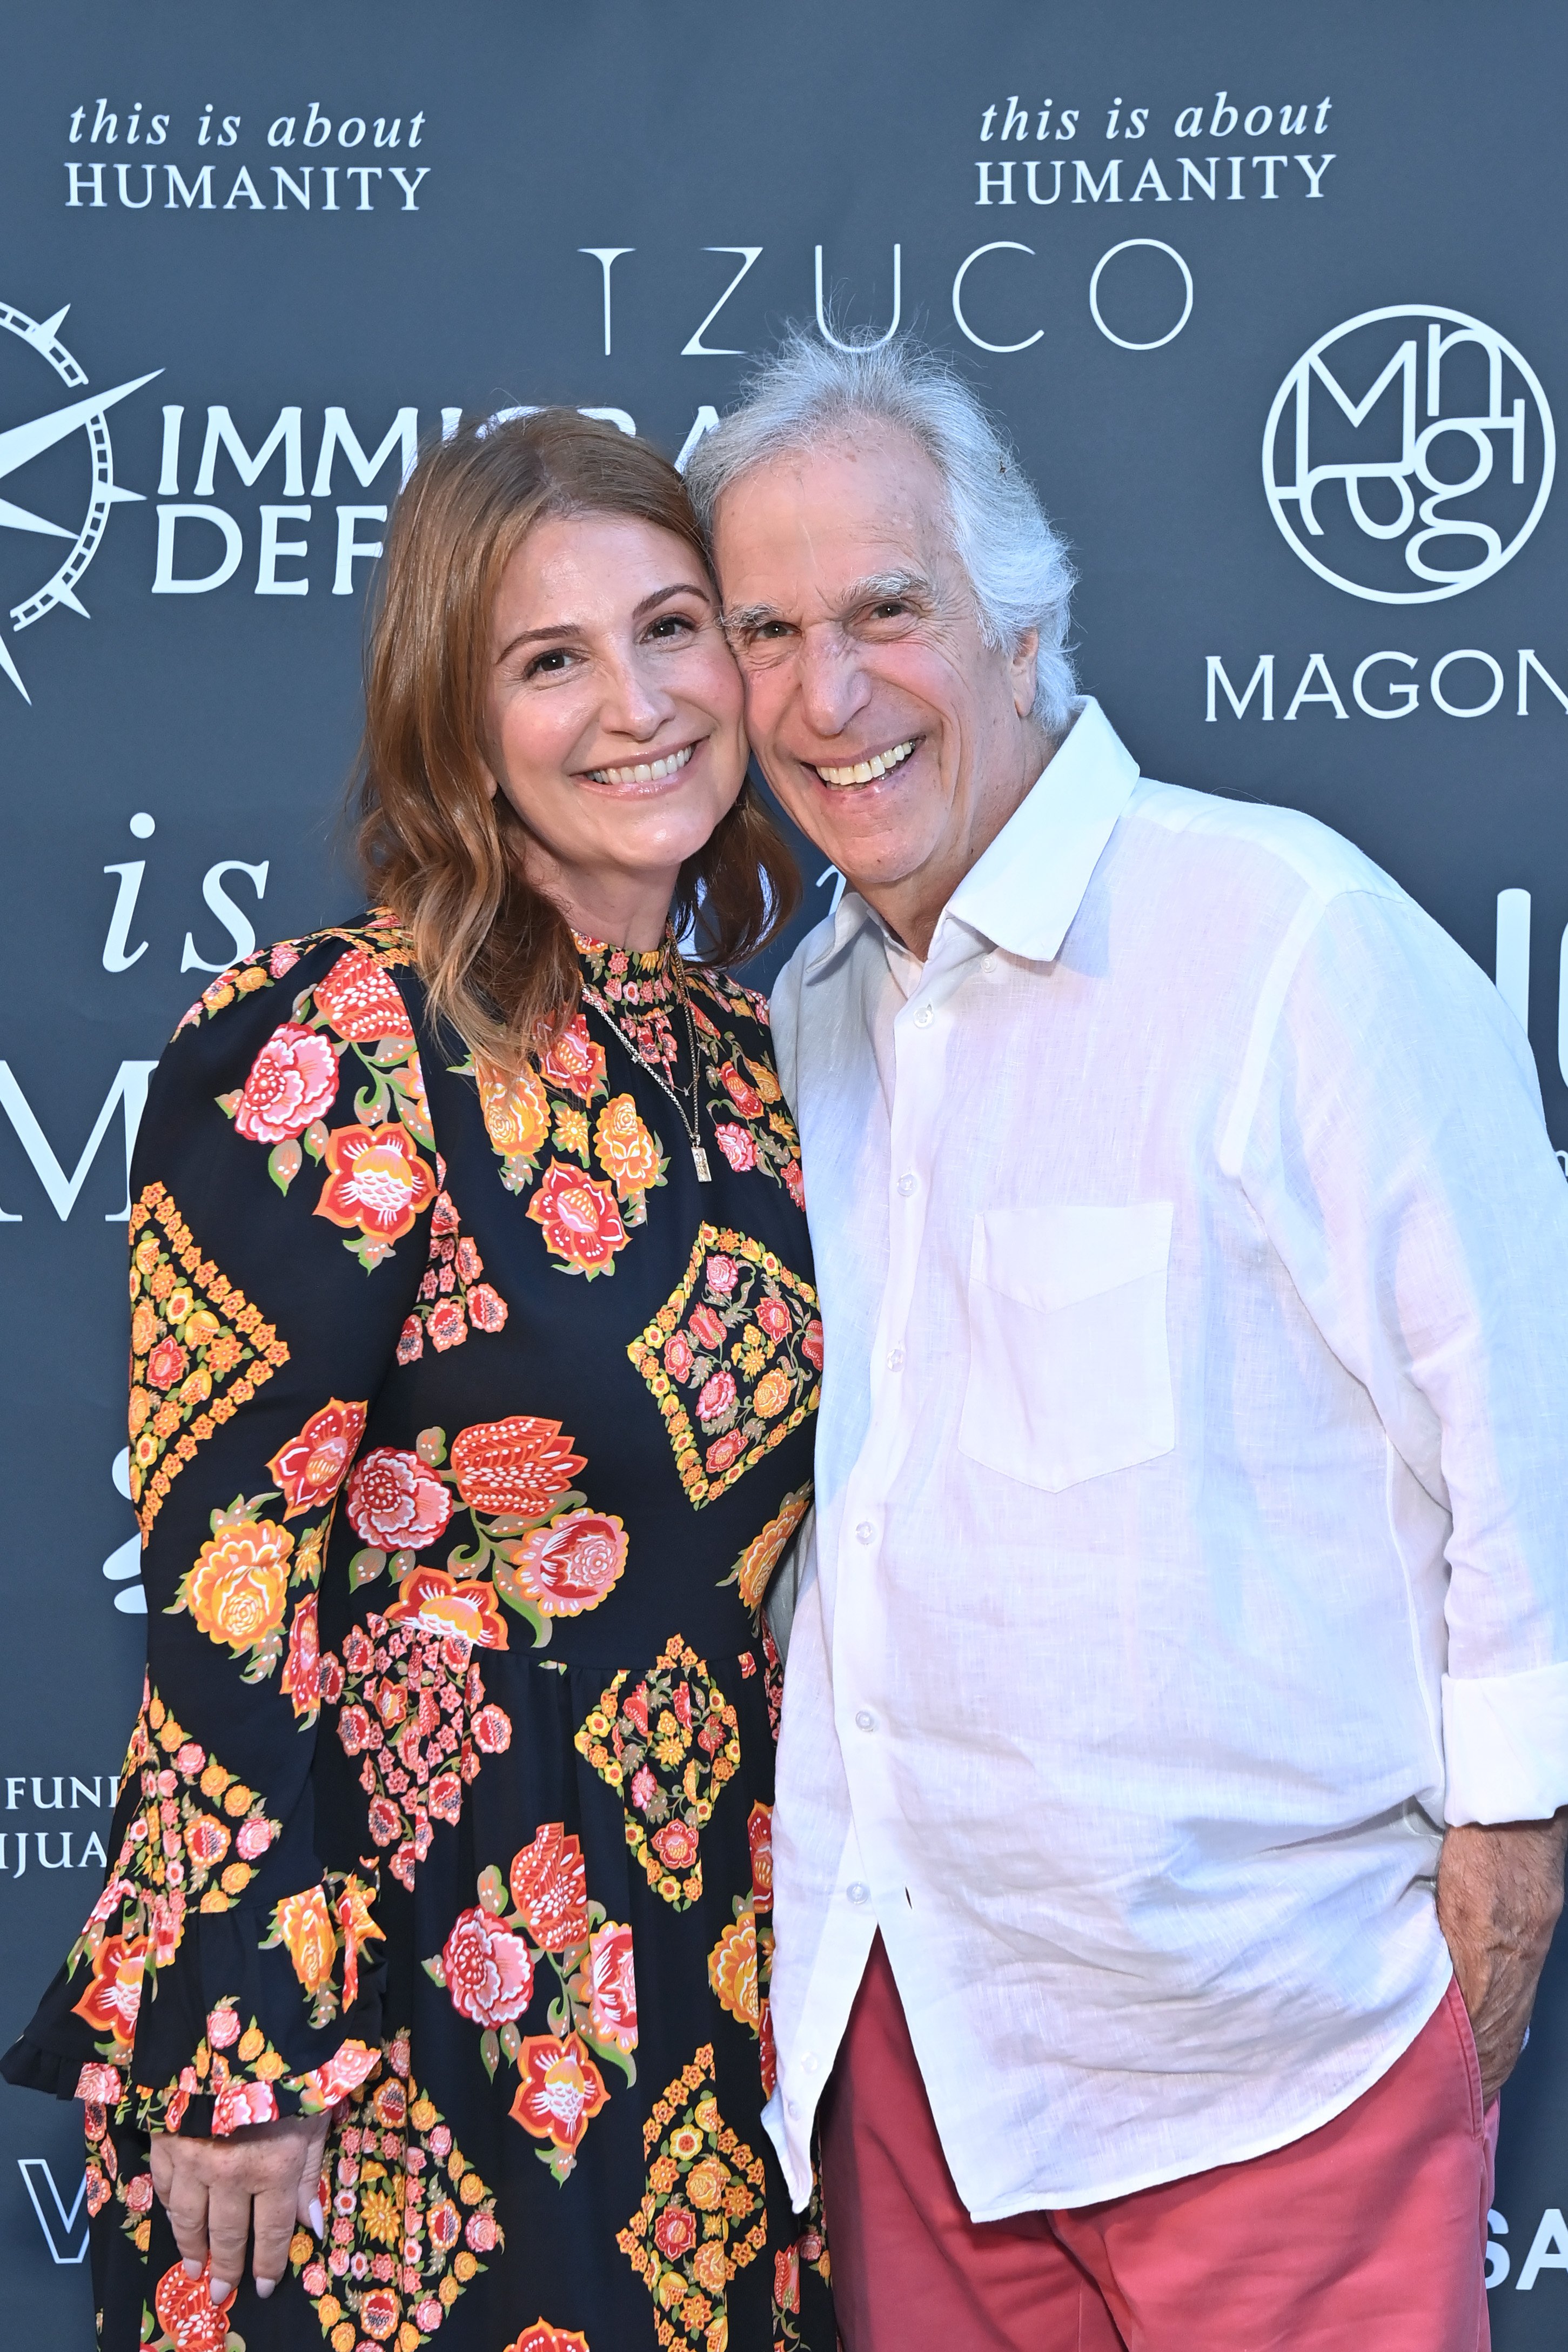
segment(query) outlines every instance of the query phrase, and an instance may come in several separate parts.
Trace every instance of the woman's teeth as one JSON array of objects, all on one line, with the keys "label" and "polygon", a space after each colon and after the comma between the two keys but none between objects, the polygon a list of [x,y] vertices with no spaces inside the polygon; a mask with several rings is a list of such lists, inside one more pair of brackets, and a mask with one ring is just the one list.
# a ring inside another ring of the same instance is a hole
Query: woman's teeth
[{"label": "woman's teeth", "polygon": [[695,746],[689,745],[679,751],[656,761],[629,766],[609,767],[589,772],[589,780],[601,784],[624,785],[660,781],[679,772],[692,758]]},{"label": "woman's teeth", "polygon": [[837,787],[866,783],[881,778],[903,762],[914,751],[915,740],[910,739],[868,759],[848,766],[831,767],[817,763],[816,772],[825,783]]}]

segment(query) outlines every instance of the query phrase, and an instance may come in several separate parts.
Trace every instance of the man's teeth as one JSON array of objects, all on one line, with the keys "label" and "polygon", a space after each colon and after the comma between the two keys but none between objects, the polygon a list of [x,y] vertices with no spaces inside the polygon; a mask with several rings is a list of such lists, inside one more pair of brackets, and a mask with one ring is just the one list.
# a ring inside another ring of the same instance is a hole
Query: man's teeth
[{"label": "man's teeth", "polygon": [[680,751],[654,761],[639,763],[632,766],[610,767],[590,772],[590,780],[596,782],[616,785],[648,782],[664,779],[679,772],[691,759],[695,746],[689,745]]},{"label": "man's teeth", "polygon": [[912,753],[916,744],[913,738],[862,761],[848,766],[832,767],[816,762],[816,772],[826,783],[835,787],[866,783],[881,778],[900,764]]}]

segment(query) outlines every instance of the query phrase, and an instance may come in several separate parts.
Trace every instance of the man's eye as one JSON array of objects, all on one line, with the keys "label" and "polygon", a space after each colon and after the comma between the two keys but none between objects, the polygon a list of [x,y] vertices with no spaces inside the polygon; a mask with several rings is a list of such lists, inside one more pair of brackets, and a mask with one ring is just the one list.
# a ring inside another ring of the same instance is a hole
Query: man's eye
[{"label": "man's eye", "polygon": [[872,618],[888,619],[904,616],[910,609],[903,599],[886,599],[872,607]]}]

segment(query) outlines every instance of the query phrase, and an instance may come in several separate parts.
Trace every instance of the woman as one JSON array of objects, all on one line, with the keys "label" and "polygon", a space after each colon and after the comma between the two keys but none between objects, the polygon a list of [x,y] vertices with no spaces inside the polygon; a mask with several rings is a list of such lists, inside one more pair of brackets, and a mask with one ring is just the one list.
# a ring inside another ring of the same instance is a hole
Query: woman
[{"label": "woman", "polygon": [[[149,1686],[127,1759],[104,1895],[5,2072],[86,2102],[101,2345],[412,2350],[438,2335],[445,2352],[766,2351],[834,2344],[820,2228],[793,2216],[759,2114],[773,2075],[766,2002],[774,1657],[759,1603],[806,1504],[821,1349],[794,1131],[772,1067],[763,1004],[716,967],[757,947],[794,877],[745,778],[742,700],[697,526],[669,465],[609,427],[559,411],[460,435],[424,457],[394,517],[369,669],[361,845],[381,910],[364,924],[273,948],[218,979],[184,1019],[153,1087],[133,1177],[132,1459],[149,1591]],[[700,898],[716,962],[689,966],[672,942]]]}]

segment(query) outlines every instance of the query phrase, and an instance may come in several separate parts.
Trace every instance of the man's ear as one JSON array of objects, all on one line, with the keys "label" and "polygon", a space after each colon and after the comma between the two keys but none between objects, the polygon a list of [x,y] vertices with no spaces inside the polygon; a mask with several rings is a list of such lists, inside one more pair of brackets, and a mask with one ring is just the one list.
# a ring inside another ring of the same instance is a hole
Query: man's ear
[{"label": "man's ear", "polygon": [[1034,709],[1037,691],[1037,665],[1040,636],[1037,629],[1031,628],[1022,633],[1008,661],[1016,711],[1020,719],[1027,718]]}]

